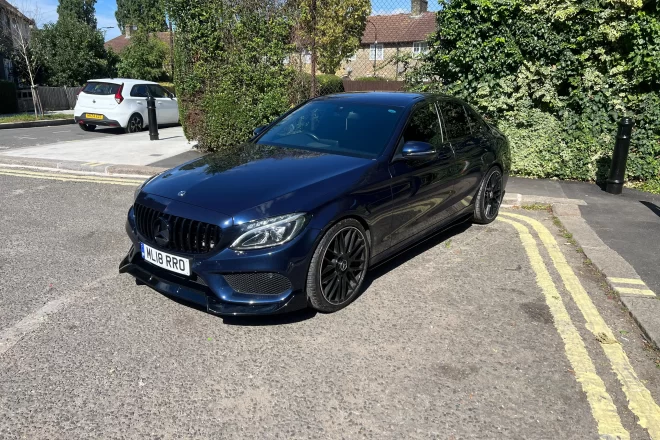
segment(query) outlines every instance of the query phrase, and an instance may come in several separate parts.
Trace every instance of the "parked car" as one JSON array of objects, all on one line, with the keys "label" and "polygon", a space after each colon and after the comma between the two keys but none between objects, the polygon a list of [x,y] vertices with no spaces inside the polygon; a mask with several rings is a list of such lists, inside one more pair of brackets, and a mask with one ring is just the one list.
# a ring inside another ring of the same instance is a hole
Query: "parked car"
[{"label": "parked car", "polygon": [[268,126],[256,128],[254,138],[241,146],[194,160],[150,178],[138,189],[125,226],[133,245],[118,269],[161,293],[196,303],[217,314],[270,314],[308,307],[324,312],[334,312],[348,305],[359,294],[369,267],[387,259],[436,232],[466,220],[482,224],[491,223],[498,214],[510,166],[509,141],[464,102],[443,95],[375,92],[337,94],[314,99],[288,112]]},{"label": "parked car", "polygon": [[95,130],[97,126],[122,127],[128,133],[139,132],[148,126],[147,104],[146,100],[149,96],[153,96],[156,102],[156,113],[158,125],[175,124],[179,122],[178,102],[175,95],[157,83],[133,79],[118,78],[106,79],[89,80],[79,93],[74,111],[74,119],[85,132]]}]

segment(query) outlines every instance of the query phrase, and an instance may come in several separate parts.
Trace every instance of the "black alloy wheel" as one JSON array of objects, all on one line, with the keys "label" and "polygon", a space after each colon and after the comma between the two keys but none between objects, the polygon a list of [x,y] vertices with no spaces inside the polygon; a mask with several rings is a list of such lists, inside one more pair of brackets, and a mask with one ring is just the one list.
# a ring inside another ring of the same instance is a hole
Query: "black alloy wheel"
[{"label": "black alloy wheel", "polygon": [[328,231],[319,244],[312,260],[308,277],[307,290],[309,301],[314,309],[324,312],[334,312],[348,305],[358,294],[366,276],[369,258],[369,245],[365,230],[357,220],[347,219],[340,222]]},{"label": "black alloy wheel", "polygon": [[125,127],[125,131],[128,133],[134,133],[139,132],[143,130],[143,122],[142,118],[139,114],[135,114],[130,117],[126,129]]},{"label": "black alloy wheel", "polygon": [[487,173],[482,182],[475,201],[475,207],[474,222],[482,224],[487,224],[495,220],[499,212],[503,196],[503,184],[502,173],[499,168],[494,167]]}]

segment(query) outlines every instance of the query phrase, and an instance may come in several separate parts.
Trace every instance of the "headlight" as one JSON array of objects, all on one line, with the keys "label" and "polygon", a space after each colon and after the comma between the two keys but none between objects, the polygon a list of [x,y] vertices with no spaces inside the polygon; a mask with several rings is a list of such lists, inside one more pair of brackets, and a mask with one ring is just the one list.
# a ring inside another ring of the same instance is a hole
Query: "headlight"
[{"label": "headlight", "polygon": [[307,218],[304,213],[295,213],[246,223],[241,225],[242,231],[246,231],[242,235],[232,243],[231,248],[237,250],[259,249],[279,245],[294,239],[306,224]]}]

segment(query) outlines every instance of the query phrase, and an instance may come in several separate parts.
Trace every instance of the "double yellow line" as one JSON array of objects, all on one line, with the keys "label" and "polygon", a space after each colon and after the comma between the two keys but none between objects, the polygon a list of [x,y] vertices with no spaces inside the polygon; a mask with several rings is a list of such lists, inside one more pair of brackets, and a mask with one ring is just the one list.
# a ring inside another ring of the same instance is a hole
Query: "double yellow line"
[{"label": "double yellow line", "polygon": [[96,183],[129,186],[135,186],[141,184],[144,180],[122,178],[118,177],[108,177],[91,175],[53,172],[29,171],[20,169],[8,168],[0,168],[0,175],[51,180],[66,182],[75,182]]},{"label": "double yellow line", "polygon": [[649,391],[637,376],[624,350],[601,316],[574,272],[567,262],[555,239],[548,229],[538,221],[522,215],[502,211],[500,220],[511,225],[517,230],[536,276],[537,283],[543,292],[553,317],[554,324],[564,343],[566,354],[588,400],[601,437],[610,438],[630,439],[630,434],[623,426],[615,405],[602,380],[598,375],[584,344],[567,311],[561,296],[542,259],[536,240],[525,223],[535,231],[546,250],[566,289],[586,320],[586,327],[600,344],[628,400],[628,407],[637,417],[639,425],[647,430],[651,438],[660,440],[660,408],[653,399]]}]

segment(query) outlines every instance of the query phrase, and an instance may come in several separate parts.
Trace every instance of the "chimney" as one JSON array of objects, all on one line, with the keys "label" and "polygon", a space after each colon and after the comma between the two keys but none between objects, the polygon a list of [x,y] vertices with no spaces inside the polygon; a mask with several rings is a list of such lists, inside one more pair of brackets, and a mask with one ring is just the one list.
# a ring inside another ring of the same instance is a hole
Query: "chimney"
[{"label": "chimney", "polygon": [[126,24],[125,27],[125,38],[131,38],[133,32],[137,30],[137,26],[136,25]]},{"label": "chimney", "polygon": [[428,0],[411,0],[411,15],[414,16],[418,16],[425,12],[427,12],[428,8]]}]

